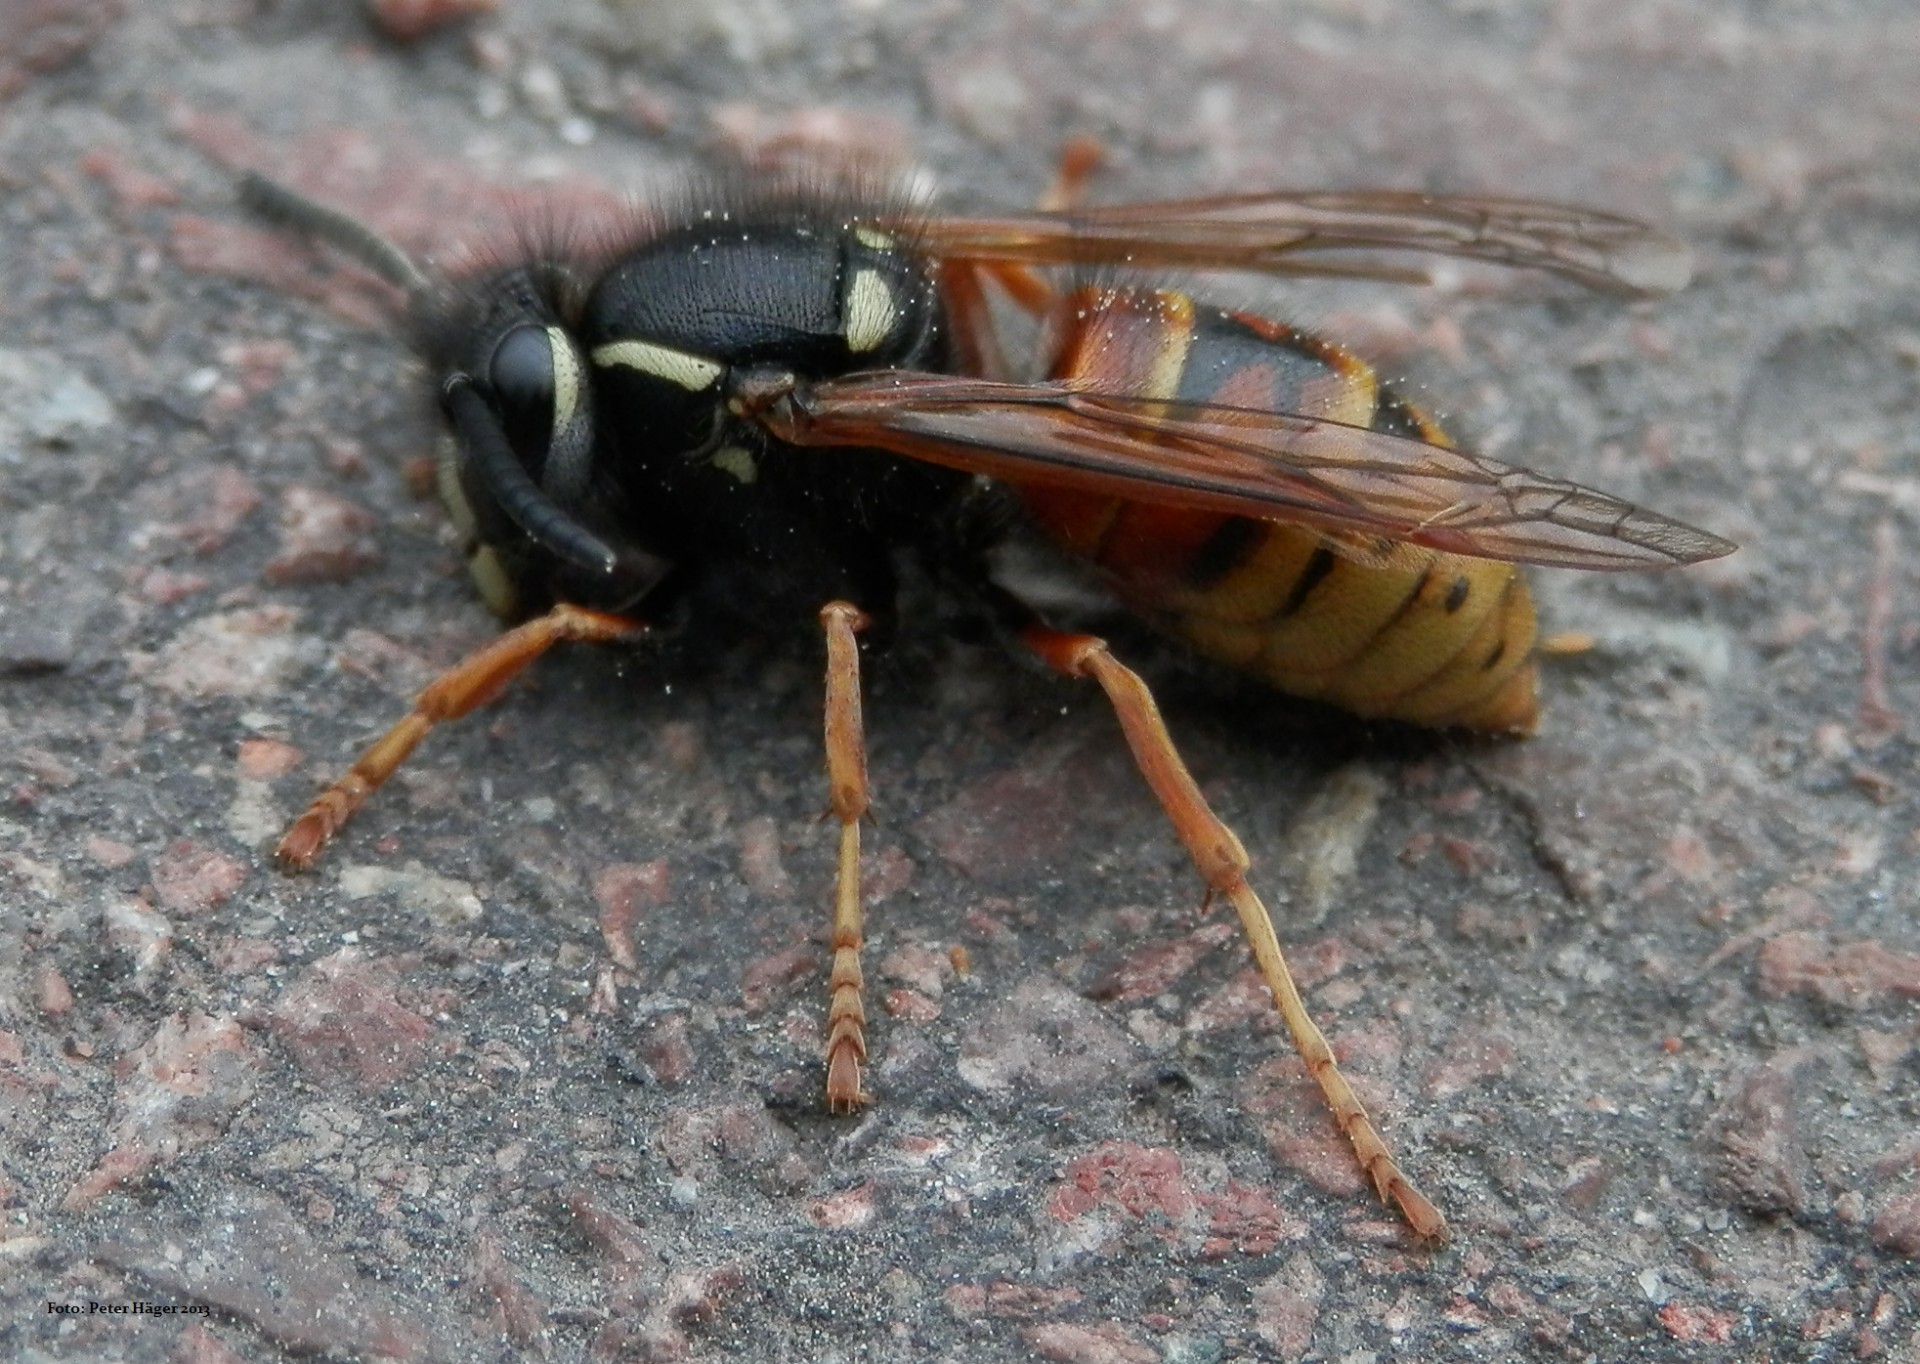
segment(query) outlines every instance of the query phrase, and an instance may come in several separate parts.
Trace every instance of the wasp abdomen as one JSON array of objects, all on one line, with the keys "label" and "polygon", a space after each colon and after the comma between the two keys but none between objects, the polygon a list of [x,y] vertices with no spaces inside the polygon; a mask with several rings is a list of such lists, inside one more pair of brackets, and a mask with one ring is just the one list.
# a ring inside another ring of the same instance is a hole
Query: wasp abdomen
[{"label": "wasp abdomen", "polygon": [[[1208,657],[1251,671],[1285,693],[1328,702],[1364,716],[1504,732],[1530,732],[1536,721],[1533,606],[1524,579],[1511,563],[1445,554],[1399,542],[1337,538],[1309,528],[1030,485],[1022,493],[1041,526],[1065,547],[1099,566],[1126,605]],[[1334,345],[1264,318],[1202,307],[1175,291],[1088,287],[1064,300],[1050,378],[1155,398],[1302,414],[1443,445],[1451,443],[1431,419],[1388,387],[1365,362]]]}]

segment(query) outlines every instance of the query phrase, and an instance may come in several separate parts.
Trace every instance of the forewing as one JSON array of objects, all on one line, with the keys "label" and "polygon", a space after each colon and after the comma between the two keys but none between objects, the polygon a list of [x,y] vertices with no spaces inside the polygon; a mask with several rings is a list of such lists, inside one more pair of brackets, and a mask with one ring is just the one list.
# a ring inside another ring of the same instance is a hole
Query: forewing
[{"label": "forewing", "polygon": [[1137,501],[1310,525],[1340,535],[1376,536],[1475,557],[1597,570],[1662,568],[1719,557],[1735,547],[1716,536],[1578,485],[1423,442],[1302,415],[1091,392],[1054,384],[1021,385],[891,370],[802,385],[758,414],[772,435],[805,446],[867,446],[1016,483],[1060,485]]},{"label": "forewing", "polygon": [[1597,289],[1629,296],[1658,295],[1684,286],[1691,272],[1691,255],[1684,243],[1637,220],[1570,205],[1513,198],[1382,191],[1306,191],[1221,196],[993,217],[937,217],[914,228],[935,257],[1038,265],[1105,264],[1422,280],[1424,274],[1352,257],[1355,252],[1402,251],[1435,253],[1554,273]]}]

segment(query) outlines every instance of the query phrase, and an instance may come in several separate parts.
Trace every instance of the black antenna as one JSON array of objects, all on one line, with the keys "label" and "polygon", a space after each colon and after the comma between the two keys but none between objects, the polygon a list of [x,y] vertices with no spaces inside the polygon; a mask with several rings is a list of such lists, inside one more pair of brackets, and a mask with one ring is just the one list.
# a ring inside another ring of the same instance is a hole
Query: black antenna
[{"label": "black antenna", "polygon": [[615,552],[561,509],[528,475],[500,428],[498,418],[477,391],[468,375],[454,374],[443,387],[443,402],[494,502],[530,537],[563,561],[590,574],[612,575],[620,564]]},{"label": "black antenna", "polygon": [[242,204],[263,220],[304,234],[332,247],[406,292],[411,300],[420,297],[431,289],[431,281],[403,250],[369,226],[341,212],[321,204],[260,173],[248,171],[241,176],[236,190]]}]

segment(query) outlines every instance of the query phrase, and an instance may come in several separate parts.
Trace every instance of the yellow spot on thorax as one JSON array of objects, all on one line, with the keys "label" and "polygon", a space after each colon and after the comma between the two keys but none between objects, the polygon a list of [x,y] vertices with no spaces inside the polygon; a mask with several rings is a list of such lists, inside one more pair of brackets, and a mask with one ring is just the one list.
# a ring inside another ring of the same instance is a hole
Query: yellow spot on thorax
[{"label": "yellow spot on thorax", "polygon": [[639,340],[625,340],[601,345],[592,352],[592,361],[601,368],[628,368],[674,384],[691,392],[698,392],[713,386],[726,370],[719,361],[655,343]]},{"label": "yellow spot on thorax", "polygon": [[890,286],[877,270],[863,269],[855,273],[848,288],[845,312],[845,335],[849,349],[856,354],[872,351],[882,345],[892,333],[898,315]]}]

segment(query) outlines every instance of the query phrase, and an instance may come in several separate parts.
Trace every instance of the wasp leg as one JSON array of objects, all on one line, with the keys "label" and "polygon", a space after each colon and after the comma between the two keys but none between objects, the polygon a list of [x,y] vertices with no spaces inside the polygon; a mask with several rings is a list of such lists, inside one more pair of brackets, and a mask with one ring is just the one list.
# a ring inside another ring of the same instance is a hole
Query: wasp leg
[{"label": "wasp leg", "polygon": [[863,939],[860,869],[860,821],[869,805],[856,633],[867,627],[870,618],[846,601],[832,601],[821,610],[827,645],[825,740],[831,811],[841,823],[832,936],[833,953],[825,1053],[827,1069],[827,1101],[830,1112],[849,1113],[870,1100],[862,1087],[862,1068],[866,1060],[864,982],[859,957]]},{"label": "wasp leg", "polygon": [[1014,376],[997,335],[983,283],[986,267],[971,262],[943,263],[940,272],[940,286],[950,321],[956,361],[960,372],[996,380],[1009,380]]},{"label": "wasp leg", "polygon": [[1077,134],[1069,137],[1063,145],[1053,181],[1039,200],[1038,207],[1044,212],[1068,212],[1082,205],[1085,201],[1088,182],[1101,168],[1107,158],[1106,148],[1098,139],[1086,134]]},{"label": "wasp leg", "polygon": [[[1011,262],[967,262],[949,269],[949,277],[970,276],[970,286],[949,282],[949,304],[954,310],[962,334],[982,328],[986,302],[978,280],[991,278],[1018,308],[1037,319],[1046,319],[1058,301],[1059,292],[1039,268]],[[1054,180],[1037,205],[1044,212],[1069,212],[1084,202],[1087,183],[1107,157],[1103,145],[1091,137],[1077,134],[1064,144]],[[1007,377],[1005,373],[981,369],[968,371],[992,378]]]},{"label": "wasp leg", "polygon": [[419,694],[411,711],[360,755],[350,769],[322,792],[289,828],[276,849],[276,858],[290,870],[306,869],[359,806],[392,775],[435,724],[461,717],[498,696],[516,677],[554,645],[566,641],[601,643],[634,638],[647,628],[638,621],[562,603],[540,617],[510,630],[448,669]]},{"label": "wasp leg", "polygon": [[1445,1237],[1447,1224],[1439,1211],[1402,1173],[1337,1064],[1328,1042],[1309,1014],[1291,975],[1267,911],[1244,877],[1251,863],[1239,840],[1211,810],[1182,761],[1145,682],[1114,658],[1103,640],[1028,623],[1020,629],[1020,640],[1050,667],[1066,676],[1094,678],[1108,695],[1139,768],[1209,888],[1233,902],[1260,971],[1306,1065],[1382,1200],[1397,1206],[1418,1237],[1436,1241]]}]

